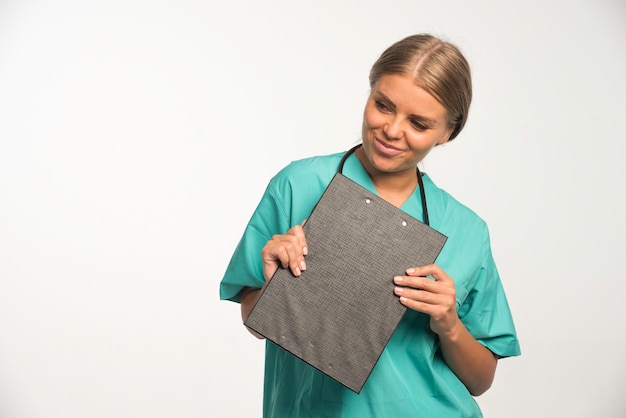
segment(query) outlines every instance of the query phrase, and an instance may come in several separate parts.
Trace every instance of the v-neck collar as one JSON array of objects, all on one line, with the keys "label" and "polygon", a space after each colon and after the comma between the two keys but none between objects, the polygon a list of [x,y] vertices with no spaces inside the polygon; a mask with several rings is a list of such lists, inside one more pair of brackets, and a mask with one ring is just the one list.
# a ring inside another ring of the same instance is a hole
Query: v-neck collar
[{"label": "v-neck collar", "polygon": [[[349,155],[345,162],[343,173],[345,176],[356,182],[369,191],[378,196],[379,196],[371,178],[360,161],[354,153]],[[418,185],[412,193],[401,206],[400,209],[421,221],[424,222],[423,215],[423,207]]]}]

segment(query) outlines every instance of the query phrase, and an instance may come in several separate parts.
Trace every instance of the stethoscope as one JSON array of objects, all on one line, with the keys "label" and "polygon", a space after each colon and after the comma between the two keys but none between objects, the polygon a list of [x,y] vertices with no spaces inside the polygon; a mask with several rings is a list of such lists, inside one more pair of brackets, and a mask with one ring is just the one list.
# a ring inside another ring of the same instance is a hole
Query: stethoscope
[{"label": "stethoscope", "polygon": [[[424,186],[423,183],[422,174],[419,169],[419,167],[416,167],[417,176],[421,199],[422,205],[424,224],[429,225],[429,219],[427,206]],[[342,158],[339,165],[338,173],[342,174],[344,164],[348,157],[353,154],[355,150],[362,146],[362,144],[358,144],[346,152]]]}]

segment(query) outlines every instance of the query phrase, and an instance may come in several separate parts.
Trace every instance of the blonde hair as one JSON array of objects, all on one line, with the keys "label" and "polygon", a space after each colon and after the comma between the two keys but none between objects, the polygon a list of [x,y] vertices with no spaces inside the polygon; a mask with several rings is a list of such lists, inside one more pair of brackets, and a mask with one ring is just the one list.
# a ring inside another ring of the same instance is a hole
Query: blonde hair
[{"label": "blonde hair", "polygon": [[428,34],[415,34],[407,37],[395,43],[385,50],[371,68],[369,79],[372,88],[383,75],[392,74],[408,74],[413,76],[416,83],[439,101],[448,112],[448,123],[454,128],[449,140],[454,139],[463,128],[467,119],[472,97],[472,89],[471,74],[469,64],[457,47],[452,44]]}]

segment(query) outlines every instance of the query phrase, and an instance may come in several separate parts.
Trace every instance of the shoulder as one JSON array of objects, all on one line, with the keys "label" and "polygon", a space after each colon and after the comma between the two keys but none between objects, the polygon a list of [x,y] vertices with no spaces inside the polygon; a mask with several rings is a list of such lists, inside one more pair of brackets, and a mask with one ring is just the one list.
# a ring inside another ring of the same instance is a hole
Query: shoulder
[{"label": "shoulder", "polygon": [[333,154],[313,156],[296,160],[293,161],[278,172],[275,178],[292,178],[307,175],[311,175],[322,174],[328,172],[336,173],[341,159],[345,152],[333,153]]},{"label": "shoulder", "polygon": [[487,231],[487,225],[484,219],[477,214],[474,210],[462,203],[449,193],[436,185],[428,175],[423,175],[427,196],[427,200],[431,222],[434,221],[438,228],[446,230],[452,229],[457,232],[461,230],[469,232],[481,232],[481,235]]},{"label": "shoulder", "polygon": [[272,200],[291,225],[302,222],[310,213],[337,171],[341,159],[344,153],[338,153],[327,155],[315,156],[293,161],[283,168],[271,179],[266,192],[267,197]]},{"label": "shoulder", "polygon": [[296,160],[293,161],[279,171],[270,181],[270,188],[299,187],[304,187],[311,185],[328,184],[338,169],[339,162],[345,153],[342,152],[333,154],[314,156]]}]

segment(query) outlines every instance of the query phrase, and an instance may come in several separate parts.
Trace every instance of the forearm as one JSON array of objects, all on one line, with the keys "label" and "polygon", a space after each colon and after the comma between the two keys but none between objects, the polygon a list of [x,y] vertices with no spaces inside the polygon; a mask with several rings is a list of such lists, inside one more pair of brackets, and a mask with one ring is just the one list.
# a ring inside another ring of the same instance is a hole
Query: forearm
[{"label": "forearm", "polygon": [[440,335],[441,350],[445,361],[452,370],[468,389],[473,396],[479,396],[489,389],[494,379],[497,362],[495,355],[488,349],[481,344],[470,334],[461,321],[458,321],[457,326],[444,335]]},{"label": "forearm", "polygon": [[[259,289],[255,289],[247,287],[242,290],[241,305],[241,310],[242,320],[245,321],[252,310],[254,306],[258,300],[262,292],[263,288]],[[250,333],[260,339],[264,339],[264,337],[251,329],[246,327]]]}]

